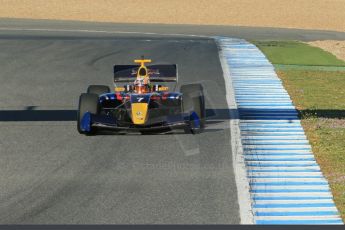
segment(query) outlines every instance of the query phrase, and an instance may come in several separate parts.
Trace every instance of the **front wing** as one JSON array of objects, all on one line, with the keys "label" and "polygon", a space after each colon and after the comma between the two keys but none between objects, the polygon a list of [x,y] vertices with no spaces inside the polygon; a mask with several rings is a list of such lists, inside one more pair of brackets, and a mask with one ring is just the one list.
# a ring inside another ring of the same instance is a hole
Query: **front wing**
[{"label": "front wing", "polygon": [[111,116],[103,115],[97,115],[86,112],[82,119],[81,126],[81,130],[87,133],[94,129],[101,130],[126,131],[157,131],[155,132],[164,131],[168,131],[174,129],[186,128],[190,126],[190,115],[186,113],[187,114],[172,115],[168,116],[164,116],[164,120],[159,122],[155,122],[145,125],[135,125],[131,123],[124,124],[119,122]]}]

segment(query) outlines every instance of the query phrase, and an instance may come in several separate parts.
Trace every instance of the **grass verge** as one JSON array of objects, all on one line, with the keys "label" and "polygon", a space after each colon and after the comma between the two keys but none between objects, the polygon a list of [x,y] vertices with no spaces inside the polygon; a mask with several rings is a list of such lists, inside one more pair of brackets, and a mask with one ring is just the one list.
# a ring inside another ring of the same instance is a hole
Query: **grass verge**
[{"label": "grass verge", "polygon": [[273,64],[288,65],[293,65],[322,66],[345,66],[345,62],[336,58],[334,55],[319,48],[308,45],[308,44],[297,41],[255,41],[254,43],[259,49],[263,51],[268,58]]},{"label": "grass verge", "polygon": [[344,222],[345,220],[345,72],[305,71],[278,71],[278,75],[283,81],[283,83],[294,103],[296,107],[301,113],[301,122],[309,141],[312,146],[313,152],[317,161],[320,166],[323,173],[329,182],[332,192],[334,196],[334,200]]},{"label": "grass verge", "polygon": [[[326,71],[321,68],[319,69],[279,69],[277,72],[296,107],[300,112],[302,125],[311,144],[316,159],[324,175],[328,180],[333,194],[335,203],[342,217],[345,222],[345,71]],[[307,65],[314,66],[318,65],[333,66],[341,66],[343,62],[329,55],[329,53],[300,42],[273,42],[273,46],[267,42],[254,42],[267,56],[271,62],[276,64],[299,65]]]}]

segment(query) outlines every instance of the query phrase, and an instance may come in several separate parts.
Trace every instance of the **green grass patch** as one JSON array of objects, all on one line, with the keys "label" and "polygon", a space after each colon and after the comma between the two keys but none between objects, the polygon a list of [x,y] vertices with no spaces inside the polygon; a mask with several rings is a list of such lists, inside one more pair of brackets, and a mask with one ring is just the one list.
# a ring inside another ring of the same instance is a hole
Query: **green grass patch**
[{"label": "green grass patch", "polygon": [[302,119],[302,124],[306,132],[307,137],[311,143],[315,157],[330,185],[334,198],[335,203],[342,217],[343,221],[345,221],[345,154],[345,119],[314,118]]},{"label": "green grass patch", "polygon": [[278,64],[274,64],[274,68],[277,70],[287,71],[288,70],[299,70],[324,71],[345,71],[345,66],[321,66],[303,65],[290,65]]},{"label": "green grass patch", "polygon": [[295,70],[291,71],[278,71],[278,75],[282,79],[283,83],[295,105],[301,113],[302,125],[311,144],[315,157],[321,168],[323,173],[328,180],[333,193],[335,202],[344,221],[345,221],[345,72],[307,71],[300,71]]},{"label": "green grass patch", "polygon": [[297,109],[299,110],[302,121],[302,125],[311,144],[316,159],[320,166],[323,173],[328,180],[334,196],[334,200],[344,222],[345,222],[345,72],[343,68],[345,63],[329,53],[318,48],[312,47],[304,43],[295,41],[259,41],[255,43],[275,66],[276,70]]},{"label": "green grass patch", "polygon": [[345,72],[308,71],[290,70],[292,71],[278,71],[279,75],[282,79],[285,87],[288,91],[297,108],[313,109],[316,110],[320,109],[326,110],[330,109],[335,110],[341,110],[345,109]]},{"label": "green grass patch", "polygon": [[334,55],[319,48],[310,46],[308,44],[297,41],[254,41],[253,43],[264,53],[273,64],[288,65],[295,65],[318,66],[345,66],[345,62],[336,58]]}]

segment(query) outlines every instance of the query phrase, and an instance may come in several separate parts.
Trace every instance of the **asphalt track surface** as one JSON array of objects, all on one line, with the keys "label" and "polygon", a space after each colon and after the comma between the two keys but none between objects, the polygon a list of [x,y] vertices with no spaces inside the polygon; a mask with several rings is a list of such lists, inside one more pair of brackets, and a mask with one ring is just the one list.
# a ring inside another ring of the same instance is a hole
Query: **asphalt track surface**
[{"label": "asphalt track surface", "polygon": [[[231,35],[231,31],[223,34],[209,26],[209,32],[192,27],[140,26],[129,26],[91,23],[12,20],[0,20],[0,28],[0,171],[0,223],[91,224],[161,223],[168,224],[239,224],[238,203],[231,152],[228,107],[224,96],[226,92],[216,44],[213,39],[178,35],[165,36],[158,33],[178,33],[216,35]],[[77,132],[75,119],[79,94],[84,92],[89,84],[112,84],[112,65],[130,63],[141,54],[163,63],[176,63],[179,67],[179,84],[201,82],[205,87],[208,122],[205,132],[199,135],[191,135],[180,133],[161,135],[111,135],[83,136]],[[237,28],[233,36],[257,39],[261,36],[268,40],[270,34]],[[310,39],[319,36],[330,36],[328,32],[290,33],[290,38],[295,39],[300,36]],[[157,34],[75,32],[74,30],[124,31],[127,27],[127,32],[144,32],[149,30]],[[332,37],[342,37],[343,33],[334,33]]]},{"label": "asphalt track surface", "polygon": [[[1,223],[120,223],[239,223],[238,208],[230,148],[230,134],[226,109],[224,82],[216,45],[212,39],[175,37],[123,36],[102,37],[82,34],[74,36],[35,32],[29,36],[7,32],[1,33],[0,40],[1,85],[0,138],[0,217]],[[179,67],[180,84],[200,82],[205,86],[207,98],[206,105],[210,119],[206,132],[199,135],[191,135],[179,133],[164,135],[110,135],[88,136],[80,135],[76,129],[75,114],[80,93],[85,91],[89,84],[112,84],[112,65],[130,63],[141,55],[165,63],[177,63]]]}]

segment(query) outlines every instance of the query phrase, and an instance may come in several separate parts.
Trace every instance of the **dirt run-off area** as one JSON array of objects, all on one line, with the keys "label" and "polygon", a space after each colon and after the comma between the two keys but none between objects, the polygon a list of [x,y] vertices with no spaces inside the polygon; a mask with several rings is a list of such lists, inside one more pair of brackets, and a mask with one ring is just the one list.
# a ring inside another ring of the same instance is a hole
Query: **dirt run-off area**
[{"label": "dirt run-off area", "polygon": [[230,25],[264,27],[273,27],[329,30],[345,32],[345,0],[0,0],[0,17],[13,18],[54,19],[108,22],[137,23],[189,24],[208,25]]},{"label": "dirt run-off area", "polygon": [[324,41],[316,41],[308,42],[309,45],[315,46],[327,51],[331,53],[337,57],[337,58],[345,61],[345,41],[326,40],[322,40]]}]

